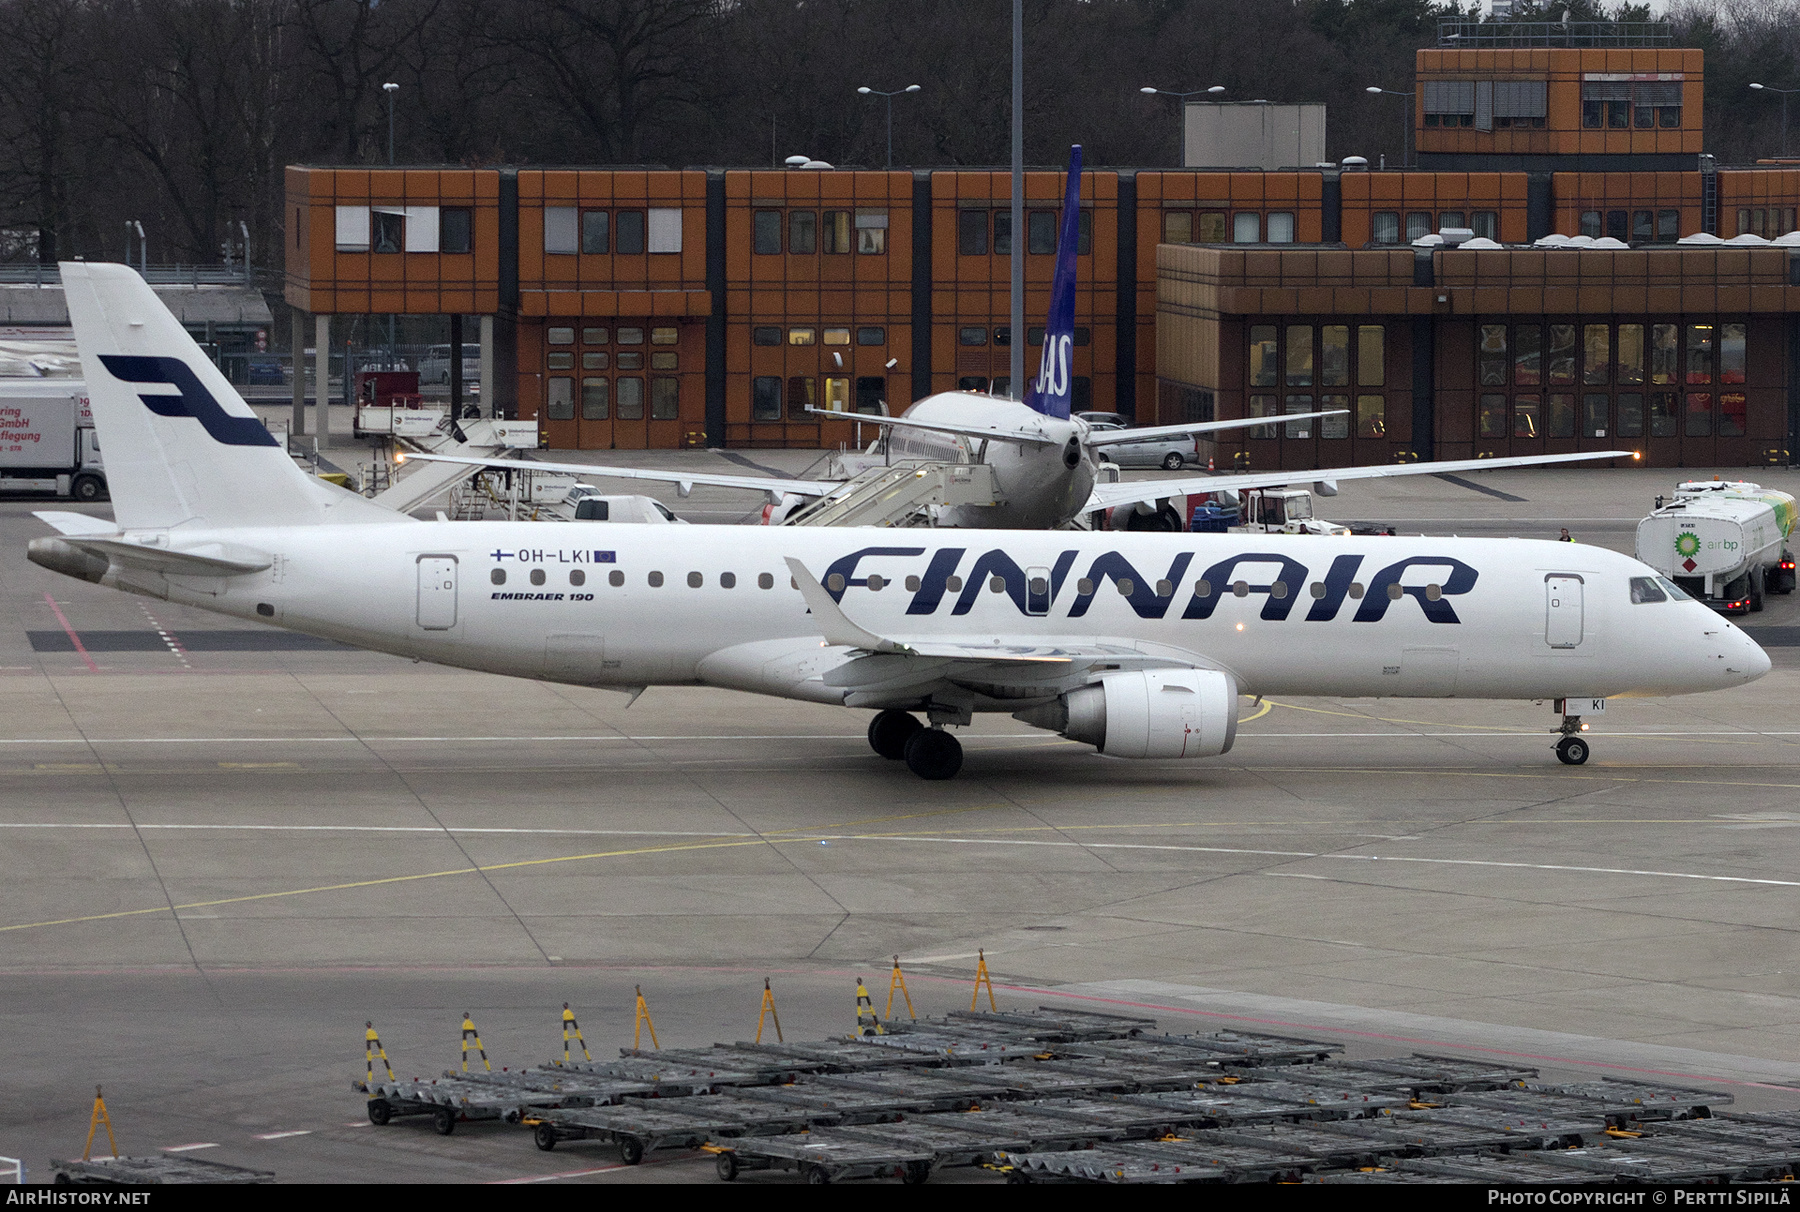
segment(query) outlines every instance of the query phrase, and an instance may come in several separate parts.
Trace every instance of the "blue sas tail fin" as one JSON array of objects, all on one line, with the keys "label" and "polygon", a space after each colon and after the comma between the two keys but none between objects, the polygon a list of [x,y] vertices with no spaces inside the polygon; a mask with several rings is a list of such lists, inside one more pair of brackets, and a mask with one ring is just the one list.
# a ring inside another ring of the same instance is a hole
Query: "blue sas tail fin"
[{"label": "blue sas tail fin", "polygon": [[1073,145],[1070,154],[1065,200],[1061,218],[1053,280],[1038,377],[1029,386],[1025,402],[1033,409],[1051,417],[1067,419],[1071,412],[1072,379],[1071,375],[1080,208],[1081,145]]}]

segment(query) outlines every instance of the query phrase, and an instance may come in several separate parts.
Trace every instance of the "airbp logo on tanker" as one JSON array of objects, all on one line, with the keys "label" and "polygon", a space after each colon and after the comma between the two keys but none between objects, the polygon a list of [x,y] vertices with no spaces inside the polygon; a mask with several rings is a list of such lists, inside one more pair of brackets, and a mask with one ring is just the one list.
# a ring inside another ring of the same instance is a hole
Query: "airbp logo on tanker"
[{"label": "airbp logo on tanker", "polygon": [[[1165,570],[1140,570],[1117,551],[1096,555],[1075,580],[1067,617],[1085,617],[1106,582],[1143,618],[1166,618],[1179,606],[1179,619],[1210,619],[1224,597],[1263,597],[1260,619],[1286,621],[1304,603],[1304,622],[1335,620],[1350,602],[1355,623],[1379,622],[1396,602],[1411,597],[1430,623],[1459,624],[1460,620],[1448,599],[1471,592],[1480,574],[1474,567],[1451,557],[1411,556],[1375,569],[1364,583],[1357,579],[1366,557],[1348,554],[1335,556],[1320,581],[1312,581],[1310,568],[1285,554],[1252,552],[1234,555],[1203,568],[1192,580],[1194,552],[1178,553]],[[1024,615],[1045,616],[1068,584],[1080,552],[1066,549],[1050,566],[1022,568],[1004,549],[984,551],[960,574],[967,548],[943,548],[933,552],[907,608],[907,615],[934,615],[948,599],[953,617],[969,613],[982,593],[1005,594]],[[871,558],[911,558],[925,555],[923,547],[866,547],[834,561],[826,571],[823,586],[839,602],[851,586],[871,586],[871,574],[857,575],[862,561]],[[1410,571],[1413,580],[1433,576],[1427,584],[1403,584]],[[874,575],[878,587],[889,579]]]}]

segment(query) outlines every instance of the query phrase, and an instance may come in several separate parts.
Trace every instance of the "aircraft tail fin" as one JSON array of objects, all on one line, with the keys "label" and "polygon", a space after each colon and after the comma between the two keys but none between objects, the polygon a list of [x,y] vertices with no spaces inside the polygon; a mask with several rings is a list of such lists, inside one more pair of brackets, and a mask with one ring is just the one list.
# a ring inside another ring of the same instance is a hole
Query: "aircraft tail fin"
[{"label": "aircraft tail fin", "polygon": [[61,266],[71,323],[81,359],[117,522],[121,529],[211,528],[410,520],[306,473],[293,460],[140,276],[127,265],[73,262]]},{"label": "aircraft tail fin", "polygon": [[1030,384],[1025,401],[1031,408],[1049,416],[1066,419],[1071,414],[1072,384],[1071,376],[1080,207],[1081,145],[1071,146],[1065,198],[1061,218],[1053,280],[1038,377]]}]

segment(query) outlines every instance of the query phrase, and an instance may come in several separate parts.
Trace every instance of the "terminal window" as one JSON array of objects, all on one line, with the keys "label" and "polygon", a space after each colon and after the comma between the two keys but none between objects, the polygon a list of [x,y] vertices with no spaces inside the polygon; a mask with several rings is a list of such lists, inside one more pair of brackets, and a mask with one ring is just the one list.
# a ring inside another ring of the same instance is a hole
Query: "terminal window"
[{"label": "terminal window", "polygon": [[439,210],[439,252],[447,254],[466,254],[472,251],[472,209],[465,207],[444,207]]},{"label": "terminal window", "polygon": [[787,379],[787,387],[789,418],[794,421],[812,421],[809,410],[818,408],[817,383],[815,379],[803,376],[794,376]]},{"label": "terminal window", "polygon": [[757,376],[752,379],[752,401],[751,420],[759,422],[780,421],[782,417],[782,380],[775,376]]},{"label": "terminal window", "polygon": [[817,242],[817,216],[813,210],[794,210],[788,214],[788,243],[790,255],[812,255],[816,252]]},{"label": "terminal window", "polygon": [[988,251],[988,215],[985,210],[963,209],[958,212],[958,255],[977,256],[986,256]]},{"label": "terminal window", "polygon": [[581,239],[581,250],[583,254],[598,255],[610,254],[611,249],[611,235],[610,212],[602,210],[584,212],[582,216]]},{"label": "terminal window", "polygon": [[781,237],[782,217],[781,212],[773,210],[757,210],[753,217],[753,253],[760,255],[778,255],[782,250]]},{"label": "terminal window", "polygon": [[646,223],[644,211],[618,211],[615,221],[615,253],[622,255],[642,255],[646,250]]}]

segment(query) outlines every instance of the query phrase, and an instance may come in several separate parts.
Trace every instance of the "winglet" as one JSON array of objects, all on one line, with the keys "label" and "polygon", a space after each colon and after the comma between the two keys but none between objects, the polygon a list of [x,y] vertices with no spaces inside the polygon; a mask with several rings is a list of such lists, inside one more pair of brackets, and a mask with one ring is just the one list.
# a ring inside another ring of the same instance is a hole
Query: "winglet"
[{"label": "winglet", "polygon": [[788,556],[785,561],[827,644],[845,646],[883,653],[907,654],[912,651],[904,645],[884,638],[862,629],[847,618],[836,602],[800,560]]}]

